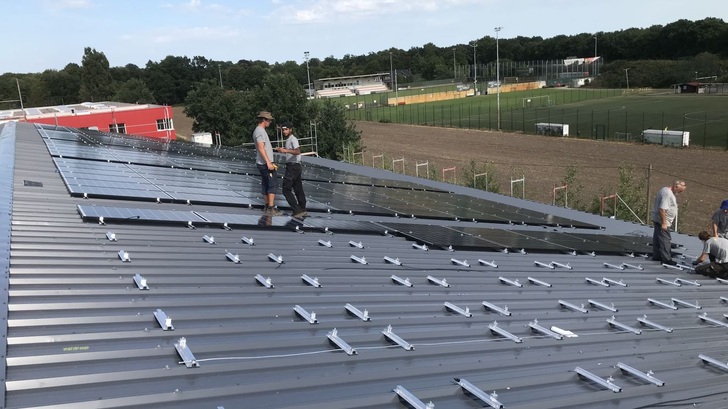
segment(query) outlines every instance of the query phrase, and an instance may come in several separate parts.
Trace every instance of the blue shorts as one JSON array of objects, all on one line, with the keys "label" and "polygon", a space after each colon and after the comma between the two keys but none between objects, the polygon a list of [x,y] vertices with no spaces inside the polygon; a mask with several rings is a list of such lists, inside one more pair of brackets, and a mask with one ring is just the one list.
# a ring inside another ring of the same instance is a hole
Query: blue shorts
[{"label": "blue shorts", "polygon": [[277,183],[276,170],[269,170],[266,165],[256,164],[261,176],[262,195],[272,194],[275,194],[277,187]]}]

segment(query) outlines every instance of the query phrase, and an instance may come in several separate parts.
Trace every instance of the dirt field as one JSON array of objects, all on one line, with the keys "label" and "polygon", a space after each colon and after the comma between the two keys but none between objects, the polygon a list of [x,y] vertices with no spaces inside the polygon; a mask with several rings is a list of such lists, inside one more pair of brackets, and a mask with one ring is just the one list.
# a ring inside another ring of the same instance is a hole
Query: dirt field
[{"label": "dirt field", "polygon": [[[440,173],[442,168],[457,167],[461,184],[467,183],[462,177],[472,159],[480,166],[492,161],[502,193],[510,194],[510,180],[525,177],[525,199],[548,203],[552,203],[552,188],[563,180],[569,166],[576,166],[576,184],[584,185],[580,200],[588,204],[602,192],[614,192],[618,182],[619,167],[624,164],[634,164],[636,177],[645,176],[648,165],[653,165],[650,181],[650,195],[677,178],[685,180],[689,188],[679,198],[681,232],[694,234],[708,227],[711,215],[728,195],[724,187],[728,185],[728,173],[721,171],[728,161],[728,151],[697,148],[680,149],[651,145],[628,144],[577,139],[501,133],[494,132],[365,122],[357,122],[355,127],[362,132],[365,164],[372,166],[372,156],[383,154],[390,167],[392,159],[404,158],[406,174],[415,175],[415,163],[429,161],[430,167]],[[191,135],[192,121],[183,114],[181,107],[174,107],[175,128],[181,137]],[[520,197],[520,186],[516,186],[518,193],[513,194]],[[644,221],[645,215],[639,215]]]},{"label": "dirt field", "polygon": [[[634,164],[636,177],[643,177],[649,164],[653,166],[650,181],[650,204],[657,189],[670,184],[672,180],[678,178],[686,181],[688,188],[679,198],[681,232],[694,234],[708,227],[711,215],[728,195],[723,187],[728,185],[728,175],[721,170],[728,161],[728,153],[724,150],[707,150],[700,148],[672,148],[660,146],[593,141],[589,140],[466,130],[365,122],[357,122],[356,126],[362,133],[365,164],[372,166],[372,155],[384,154],[391,168],[391,159],[405,158],[407,174],[415,174],[415,163],[427,161],[440,175],[442,168],[457,166],[459,173],[468,168],[470,160],[476,160],[480,166],[487,162],[493,162],[501,193],[510,194],[510,180],[525,177],[525,199],[551,203],[553,187],[563,181],[569,166],[576,166],[576,183],[584,186],[580,196],[583,202],[590,203],[601,191],[614,192],[619,180],[619,167],[624,164]],[[520,197],[520,185],[516,185],[514,196]],[[644,221],[645,215],[639,215]]]}]

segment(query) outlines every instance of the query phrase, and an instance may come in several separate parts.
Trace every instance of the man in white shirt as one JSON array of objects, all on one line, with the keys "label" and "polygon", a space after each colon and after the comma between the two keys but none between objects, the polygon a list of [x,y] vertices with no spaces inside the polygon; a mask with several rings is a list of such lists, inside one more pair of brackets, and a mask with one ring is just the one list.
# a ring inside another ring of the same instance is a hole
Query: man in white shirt
[{"label": "man in white shirt", "polygon": [[[728,277],[728,239],[720,237],[713,237],[706,231],[701,231],[697,237],[704,243],[702,253],[692,264],[696,265],[695,272],[698,274],[714,277],[724,278]],[[711,261],[708,263],[703,263],[707,257]]]},{"label": "man in white shirt", "polygon": [[280,153],[284,153],[286,157],[286,167],[283,180],[282,191],[286,200],[293,210],[292,217],[300,219],[308,216],[306,205],[306,198],[302,184],[302,165],[300,161],[301,153],[299,142],[293,132],[292,126],[290,122],[283,122],[280,127],[283,134],[286,138],[285,147],[281,147],[274,149]]},{"label": "man in white shirt", "polygon": [[678,264],[672,259],[671,250],[671,237],[669,229],[676,218],[678,213],[678,208],[676,195],[682,192],[686,189],[686,185],[685,181],[675,180],[672,186],[664,187],[658,191],[653,206],[651,217],[654,229],[653,236],[653,250],[652,259],[655,261],[661,261],[663,264],[674,265]]}]

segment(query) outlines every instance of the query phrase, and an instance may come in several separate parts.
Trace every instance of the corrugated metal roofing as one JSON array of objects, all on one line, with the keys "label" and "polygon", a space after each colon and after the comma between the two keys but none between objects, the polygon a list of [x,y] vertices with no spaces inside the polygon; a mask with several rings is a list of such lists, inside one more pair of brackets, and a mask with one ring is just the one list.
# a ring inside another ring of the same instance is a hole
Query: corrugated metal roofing
[{"label": "corrugated metal roofing", "polygon": [[[3,206],[12,206],[3,228],[11,227],[8,288],[4,408],[404,408],[408,407],[469,408],[488,406],[478,396],[507,408],[549,408],[728,407],[727,369],[700,357],[728,362],[726,284],[627,255],[470,251],[422,250],[402,236],[346,231],[331,234],[317,230],[235,226],[231,231],[207,224],[191,229],[182,224],[83,221],[78,206],[134,207],[260,217],[260,210],[216,205],[157,204],[71,196],[34,125],[8,123],[0,131],[3,182],[12,180],[12,197],[3,194]],[[571,229],[567,232],[613,236],[650,236],[650,229],[583,213],[314,158],[306,160],[359,175],[421,183],[426,186],[601,226],[603,230]],[[541,227],[316,212],[319,223],[388,222],[519,231],[544,231]],[[697,239],[675,234],[674,239],[688,255],[699,252]],[[198,365],[185,365],[175,346],[182,337]],[[337,336],[357,352],[350,355],[328,340],[335,328]],[[532,328],[567,330],[578,336],[558,338]],[[621,363],[651,375],[641,378],[616,367]],[[577,374],[577,367],[605,381],[601,385]],[[14,151],[14,168],[7,173],[7,149]],[[172,318],[166,331],[154,314]],[[148,289],[139,289],[133,277],[145,278]],[[370,321],[360,319],[349,305],[368,315]],[[462,385],[472,385],[484,393],[467,392]],[[405,394],[422,403],[405,403]],[[122,261],[119,252],[126,253],[131,261]]]}]

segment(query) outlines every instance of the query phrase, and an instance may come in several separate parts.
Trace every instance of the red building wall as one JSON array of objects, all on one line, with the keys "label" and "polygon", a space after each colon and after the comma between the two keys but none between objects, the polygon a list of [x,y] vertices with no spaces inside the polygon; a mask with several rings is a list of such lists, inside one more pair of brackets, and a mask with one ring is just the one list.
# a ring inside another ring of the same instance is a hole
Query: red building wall
[{"label": "red building wall", "polygon": [[[153,138],[168,138],[172,140],[177,139],[173,124],[171,106],[148,106],[134,107],[120,107],[111,109],[79,111],[69,114],[59,114],[54,116],[32,117],[27,118],[28,122],[72,127],[77,128],[97,127],[100,132],[117,132]],[[163,129],[166,123],[170,129]]]}]

